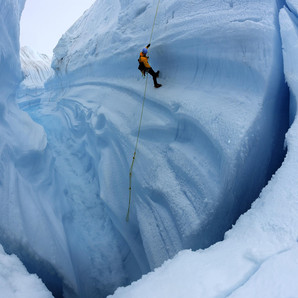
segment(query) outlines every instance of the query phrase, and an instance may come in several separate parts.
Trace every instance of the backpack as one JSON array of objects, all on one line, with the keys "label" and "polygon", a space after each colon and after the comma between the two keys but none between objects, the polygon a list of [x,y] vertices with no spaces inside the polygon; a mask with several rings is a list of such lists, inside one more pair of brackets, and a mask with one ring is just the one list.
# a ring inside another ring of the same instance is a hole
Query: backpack
[{"label": "backpack", "polygon": [[145,76],[146,70],[146,68],[143,62],[140,62],[138,58],[139,65],[138,68],[141,72],[143,76]]}]

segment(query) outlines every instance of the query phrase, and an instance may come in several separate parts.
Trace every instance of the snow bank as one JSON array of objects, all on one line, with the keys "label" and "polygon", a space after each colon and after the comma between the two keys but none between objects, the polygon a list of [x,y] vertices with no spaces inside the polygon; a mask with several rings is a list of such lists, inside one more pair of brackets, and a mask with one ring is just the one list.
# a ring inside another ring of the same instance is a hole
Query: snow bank
[{"label": "snow bank", "polygon": [[29,275],[23,264],[19,260],[15,255],[8,256],[4,251],[0,244],[0,287],[1,291],[0,296],[7,298],[48,298],[53,297],[41,281],[36,275]]}]

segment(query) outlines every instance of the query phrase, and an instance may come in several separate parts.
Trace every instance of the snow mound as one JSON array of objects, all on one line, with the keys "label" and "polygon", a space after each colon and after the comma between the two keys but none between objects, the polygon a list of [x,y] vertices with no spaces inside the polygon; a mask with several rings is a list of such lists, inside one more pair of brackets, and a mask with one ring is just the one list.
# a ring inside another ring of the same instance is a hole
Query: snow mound
[{"label": "snow mound", "polygon": [[0,296],[7,298],[48,298],[53,297],[46,288],[45,286],[37,276],[28,274],[28,273],[24,266],[16,256],[12,255],[8,256],[4,251],[0,244],[0,286],[1,292]]}]

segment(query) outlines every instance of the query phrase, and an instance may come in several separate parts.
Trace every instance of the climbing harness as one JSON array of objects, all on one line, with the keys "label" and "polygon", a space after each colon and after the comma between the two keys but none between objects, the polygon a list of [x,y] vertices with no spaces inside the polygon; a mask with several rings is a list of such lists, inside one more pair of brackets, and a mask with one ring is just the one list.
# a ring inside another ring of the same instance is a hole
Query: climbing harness
[{"label": "climbing harness", "polygon": [[[148,74],[147,73],[146,79],[144,92],[141,113],[139,124],[138,131],[133,158],[130,169],[129,174],[129,200],[127,213],[126,218],[127,223],[129,220],[130,208],[131,204],[132,184],[132,180],[133,168],[136,157],[136,155],[139,139],[142,121],[144,108],[145,101],[146,97],[147,87],[148,78]],[[151,42],[155,25],[156,19],[158,12],[160,0],[158,0],[158,2],[154,19],[151,33],[150,38],[149,45]]]}]

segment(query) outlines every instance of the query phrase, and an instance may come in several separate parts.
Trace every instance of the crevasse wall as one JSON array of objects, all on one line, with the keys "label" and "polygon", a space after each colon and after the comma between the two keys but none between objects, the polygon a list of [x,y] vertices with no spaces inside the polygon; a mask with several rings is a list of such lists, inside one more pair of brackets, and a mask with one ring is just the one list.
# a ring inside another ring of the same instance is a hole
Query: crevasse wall
[{"label": "crevasse wall", "polygon": [[[282,72],[282,59],[277,17],[278,5],[274,3],[241,2],[220,4],[218,8],[203,2],[178,4],[173,1],[169,3],[161,2],[152,49],[150,53],[151,60],[162,69],[162,77],[168,86],[167,93],[160,91],[161,100],[149,97],[149,114],[157,114],[152,107],[158,104],[166,116],[161,121],[163,127],[152,124],[155,120],[152,115],[151,123],[142,130],[144,138],[160,141],[167,130],[167,144],[157,148],[147,143],[142,158],[153,161],[152,170],[141,171],[136,179],[140,179],[139,185],[151,185],[144,191],[144,187],[136,188],[137,197],[147,197],[135,203],[137,217],[136,224],[140,230],[151,269],[183,247],[206,247],[212,242],[206,235],[213,239],[220,239],[226,229],[236,218],[238,214],[247,209],[280,161],[280,158],[272,158],[271,148],[275,147],[282,151],[282,135],[273,131],[285,131],[287,114],[286,99],[288,95]],[[114,88],[141,98],[143,87],[131,86],[136,74],[131,65],[137,64],[134,60],[144,43],[144,32],[149,31],[152,25],[150,15],[154,15],[155,7],[144,0],[140,3],[115,1],[113,11],[103,3],[96,3],[93,10],[81,18],[63,37],[54,52],[53,66],[60,80],[48,81],[48,85],[60,83],[65,89],[82,84]],[[115,214],[122,214],[126,204],[118,201],[118,191],[113,191],[102,182],[106,191],[103,195],[103,200]],[[238,109],[224,107],[235,95],[239,101]],[[170,228],[161,228],[165,219],[160,214],[159,208],[169,211],[167,224]],[[201,232],[205,237],[198,235],[198,228],[204,221],[207,227],[212,220],[211,230]],[[178,177],[171,186],[161,176],[169,177],[172,170]],[[194,167],[199,173],[197,177],[181,184],[182,177],[192,176]],[[188,158],[190,150],[199,160],[195,167],[188,166],[195,160]],[[127,167],[126,165],[117,179],[123,185]],[[189,221],[179,218],[183,212],[190,214]],[[145,207],[152,198],[157,205],[148,207],[147,212]],[[91,26],[95,28],[95,37],[86,30]],[[236,128],[228,127],[234,120],[238,121]],[[124,134],[121,143],[128,144],[127,135]],[[255,170],[253,161],[264,166]],[[192,197],[200,197],[205,199],[192,202]],[[183,204],[178,203],[182,197],[188,198]],[[218,203],[219,214],[212,208]],[[124,76],[127,80],[119,86],[119,82]],[[210,167],[206,173],[203,161]],[[159,235],[158,240],[152,241],[153,235]],[[121,163],[129,164],[129,157]],[[113,179],[114,172],[111,177],[103,179],[109,181]],[[155,254],[155,250],[163,251],[167,247],[163,253]],[[215,218],[208,217],[211,210]],[[177,191],[170,195],[172,187]],[[206,210],[206,218],[200,211]],[[202,111],[210,113],[207,118]],[[148,224],[157,220],[157,225]],[[167,154],[165,159],[159,152]],[[113,119],[106,119],[116,125]],[[172,234],[171,241],[166,234]],[[187,202],[195,206],[193,210]],[[227,121],[229,112],[232,118]],[[195,148],[188,146],[190,141]],[[259,9],[256,16],[255,6]],[[106,193],[112,194],[105,199]],[[133,148],[133,144],[124,145]],[[211,186],[212,179],[216,187]],[[85,58],[80,62],[80,55]],[[247,172],[252,173],[248,179]]]},{"label": "crevasse wall", "polygon": [[283,297],[295,296],[298,290],[296,279],[297,271],[298,203],[297,177],[298,173],[298,153],[297,96],[298,88],[297,73],[298,66],[297,45],[297,12],[298,6],[296,1],[286,1],[289,5],[281,9],[279,15],[279,21],[282,40],[282,48],[285,77],[290,89],[290,120],[291,126],[286,135],[286,143],[288,150],[283,164],[262,191],[259,197],[253,204],[250,210],[241,216],[233,228],[225,234],[225,240],[220,242],[207,249],[195,252],[183,251],[172,260],[166,263],[152,274],[144,276],[141,280],[126,288],[119,288],[113,297],[138,297],[145,292],[148,298],[153,295],[158,298],[166,296],[177,297],[185,296],[190,297]]},{"label": "crevasse wall", "polygon": [[[25,196],[20,192],[21,188],[17,170],[15,164],[17,160],[28,153],[28,151],[38,151],[43,149],[46,143],[42,128],[32,121],[30,117],[19,109],[15,100],[16,90],[22,79],[22,75],[19,56],[19,19],[24,6],[25,0],[14,1],[6,0],[0,2],[0,289],[2,297],[43,297],[48,298],[53,296],[50,293],[38,278],[34,275],[30,275],[23,265],[16,256],[5,254],[11,252],[6,244],[16,241],[16,245],[21,240],[14,237],[16,234],[21,235],[23,223],[21,203]],[[15,229],[15,234],[9,232],[12,225]],[[3,250],[2,245],[5,246],[6,252]],[[21,251],[17,250],[20,257]],[[15,201],[19,202],[17,207]]]}]

